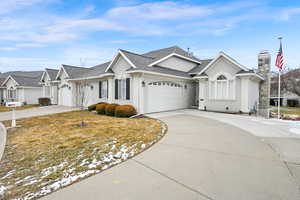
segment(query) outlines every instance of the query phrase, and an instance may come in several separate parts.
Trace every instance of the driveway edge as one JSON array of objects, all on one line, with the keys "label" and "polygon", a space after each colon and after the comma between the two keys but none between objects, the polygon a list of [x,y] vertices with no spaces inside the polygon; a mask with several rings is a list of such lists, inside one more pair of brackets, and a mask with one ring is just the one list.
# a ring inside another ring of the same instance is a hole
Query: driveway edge
[{"label": "driveway edge", "polygon": [[0,162],[3,155],[6,143],[6,138],[7,132],[5,127],[0,121]]}]

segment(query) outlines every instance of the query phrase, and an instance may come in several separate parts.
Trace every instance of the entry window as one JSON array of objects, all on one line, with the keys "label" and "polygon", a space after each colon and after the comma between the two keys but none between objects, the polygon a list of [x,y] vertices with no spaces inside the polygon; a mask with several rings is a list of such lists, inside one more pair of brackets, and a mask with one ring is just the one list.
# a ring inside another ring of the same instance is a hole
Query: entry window
[{"label": "entry window", "polygon": [[219,75],[216,80],[212,81],[210,81],[209,88],[210,99],[224,100],[228,100],[236,98],[234,96],[234,91],[235,90],[234,85],[234,80],[229,80],[226,76],[222,75]]},{"label": "entry window", "polygon": [[7,92],[8,99],[16,99],[16,90],[14,89],[8,89]]},{"label": "entry window", "polygon": [[127,79],[115,79],[115,99],[126,100],[130,100],[130,78],[125,78]]},{"label": "entry window", "polygon": [[44,87],[45,91],[45,97],[50,97],[50,91],[51,87],[50,89],[51,86],[46,86]]},{"label": "entry window", "polygon": [[100,81],[99,84],[99,98],[108,98],[108,80],[103,80],[105,81]]}]

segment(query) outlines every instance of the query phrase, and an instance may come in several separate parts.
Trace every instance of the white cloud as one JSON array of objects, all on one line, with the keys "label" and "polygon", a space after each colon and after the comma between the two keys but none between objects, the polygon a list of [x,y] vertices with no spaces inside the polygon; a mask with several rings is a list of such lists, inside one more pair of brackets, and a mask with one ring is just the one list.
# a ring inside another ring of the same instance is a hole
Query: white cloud
[{"label": "white cloud", "polygon": [[299,15],[300,13],[300,7],[296,8],[292,8],[284,9],[281,14],[280,17],[280,19],[286,21],[291,20],[289,19],[295,15]]},{"label": "white cloud", "polygon": [[14,47],[2,47],[1,46],[0,51],[12,51],[18,49]]},{"label": "white cloud", "polygon": [[19,43],[21,44],[16,44],[16,47],[44,47],[45,45],[44,44],[36,43]]},{"label": "white cloud", "polygon": [[107,18],[118,19],[135,19],[136,21],[145,20],[156,20],[177,19],[190,18],[207,16],[213,13],[213,9],[205,6],[198,6],[185,4],[171,1],[166,1],[168,2],[163,2],[147,3],[135,6],[118,7],[110,9],[107,13]]},{"label": "white cloud", "polygon": [[1,0],[0,7],[0,15],[3,14],[4,14],[17,10],[25,8],[42,2],[43,3],[50,0],[47,0],[14,0]]}]

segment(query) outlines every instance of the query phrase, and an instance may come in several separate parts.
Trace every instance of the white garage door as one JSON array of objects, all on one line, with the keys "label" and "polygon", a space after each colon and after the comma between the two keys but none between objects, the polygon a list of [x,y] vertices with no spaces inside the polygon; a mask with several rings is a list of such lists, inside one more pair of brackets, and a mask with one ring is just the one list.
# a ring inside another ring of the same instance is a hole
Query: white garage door
[{"label": "white garage door", "polygon": [[183,108],[187,108],[188,104],[188,100],[187,96],[188,94],[187,90],[187,86],[179,83],[172,82],[156,81],[158,82],[153,82],[146,84],[145,91],[145,113],[158,112],[163,111],[174,110]]},{"label": "white garage door", "polygon": [[72,99],[71,90],[67,87],[63,87],[59,89],[59,105],[70,106],[72,106]]}]

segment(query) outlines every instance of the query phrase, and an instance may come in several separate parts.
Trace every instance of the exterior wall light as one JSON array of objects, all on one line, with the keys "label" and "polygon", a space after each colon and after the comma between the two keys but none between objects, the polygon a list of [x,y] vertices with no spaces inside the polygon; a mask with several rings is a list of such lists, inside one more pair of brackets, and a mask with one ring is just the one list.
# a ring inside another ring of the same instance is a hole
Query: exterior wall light
[{"label": "exterior wall light", "polygon": [[93,85],[91,85],[90,88],[92,91],[94,89]]},{"label": "exterior wall light", "polygon": [[142,81],[142,87],[145,87],[146,84],[145,81]]}]

